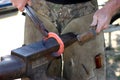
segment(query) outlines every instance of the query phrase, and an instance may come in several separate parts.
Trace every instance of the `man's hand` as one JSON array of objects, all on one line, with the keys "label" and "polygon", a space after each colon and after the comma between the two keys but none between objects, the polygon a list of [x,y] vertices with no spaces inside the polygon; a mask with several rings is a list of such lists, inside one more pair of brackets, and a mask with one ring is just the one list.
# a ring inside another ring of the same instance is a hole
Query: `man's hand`
[{"label": "man's hand", "polygon": [[93,20],[91,26],[96,26],[96,32],[99,33],[101,33],[99,32],[105,29],[108,28],[110,22],[112,17],[116,12],[117,14],[117,12],[120,8],[120,0],[110,0],[104,7],[99,10],[96,11],[93,17]]},{"label": "man's hand", "polygon": [[13,6],[17,7],[19,11],[23,11],[26,4],[31,5],[31,0],[11,0],[11,1],[13,5]]},{"label": "man's hand", "polygon": [[91,26],[96,26],[96,32],[99,33],[103,30],[107,28],[108,28],[111,18],[112,18],[111,11],[109,11],[109,8],[103,8],[95,12],[94,17],[93,15],[93,20]]}]

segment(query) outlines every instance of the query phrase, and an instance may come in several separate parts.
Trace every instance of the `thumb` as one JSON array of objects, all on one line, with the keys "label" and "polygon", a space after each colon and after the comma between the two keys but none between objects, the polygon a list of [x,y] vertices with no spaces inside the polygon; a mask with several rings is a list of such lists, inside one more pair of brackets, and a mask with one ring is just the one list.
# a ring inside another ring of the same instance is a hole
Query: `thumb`
[{"label": "thumb", "polygon": [[98,22],[97,18],[98,17],[94,15],[93,18],[93,20],[90,26],[96,26]]}]

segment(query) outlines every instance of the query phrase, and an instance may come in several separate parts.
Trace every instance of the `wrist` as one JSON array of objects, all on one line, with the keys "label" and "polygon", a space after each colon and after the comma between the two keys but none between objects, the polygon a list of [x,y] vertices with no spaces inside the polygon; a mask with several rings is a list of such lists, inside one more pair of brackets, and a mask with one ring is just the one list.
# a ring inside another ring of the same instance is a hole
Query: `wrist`
[{"label": "wrist", "polygon": [[117,13],[117,12],[120,8],[120,0],[111,0],[106,4],[107,5],[103,7],[107,9],[105,10],[107,10],[111,13],[111,17],[112,16]]}]

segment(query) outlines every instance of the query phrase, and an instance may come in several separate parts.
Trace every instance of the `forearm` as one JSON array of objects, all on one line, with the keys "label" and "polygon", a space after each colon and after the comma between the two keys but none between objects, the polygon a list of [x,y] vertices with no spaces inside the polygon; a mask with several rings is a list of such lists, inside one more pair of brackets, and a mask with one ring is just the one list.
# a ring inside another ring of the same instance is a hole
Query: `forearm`
[{"label": "forearm", "polygon": [[112,0],[115,1],[115,9],[118,10],[120,9],[120,0]]},{"label": "forearm", "polygon": [[108,1],[108,3],[103,7],[106,8],[107,8],[111,14],[111,16],[115,14],[120,8],[120,0],[112,0]]}]

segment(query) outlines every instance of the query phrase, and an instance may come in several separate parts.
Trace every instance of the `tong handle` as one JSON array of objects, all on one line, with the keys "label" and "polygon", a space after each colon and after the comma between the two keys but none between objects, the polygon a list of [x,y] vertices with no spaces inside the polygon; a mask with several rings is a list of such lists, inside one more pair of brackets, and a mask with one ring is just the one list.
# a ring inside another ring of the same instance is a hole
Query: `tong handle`
[{"label": "tong handle", "polygon": [[27,14],[31,19],[34,23],[39,31],[40,31],[43,36],[47,37],[48,36],[48,32],[49,32],[45,27],[43,23],[37,16],[32,8],[28,5],[26,5],[25,8]]}]

